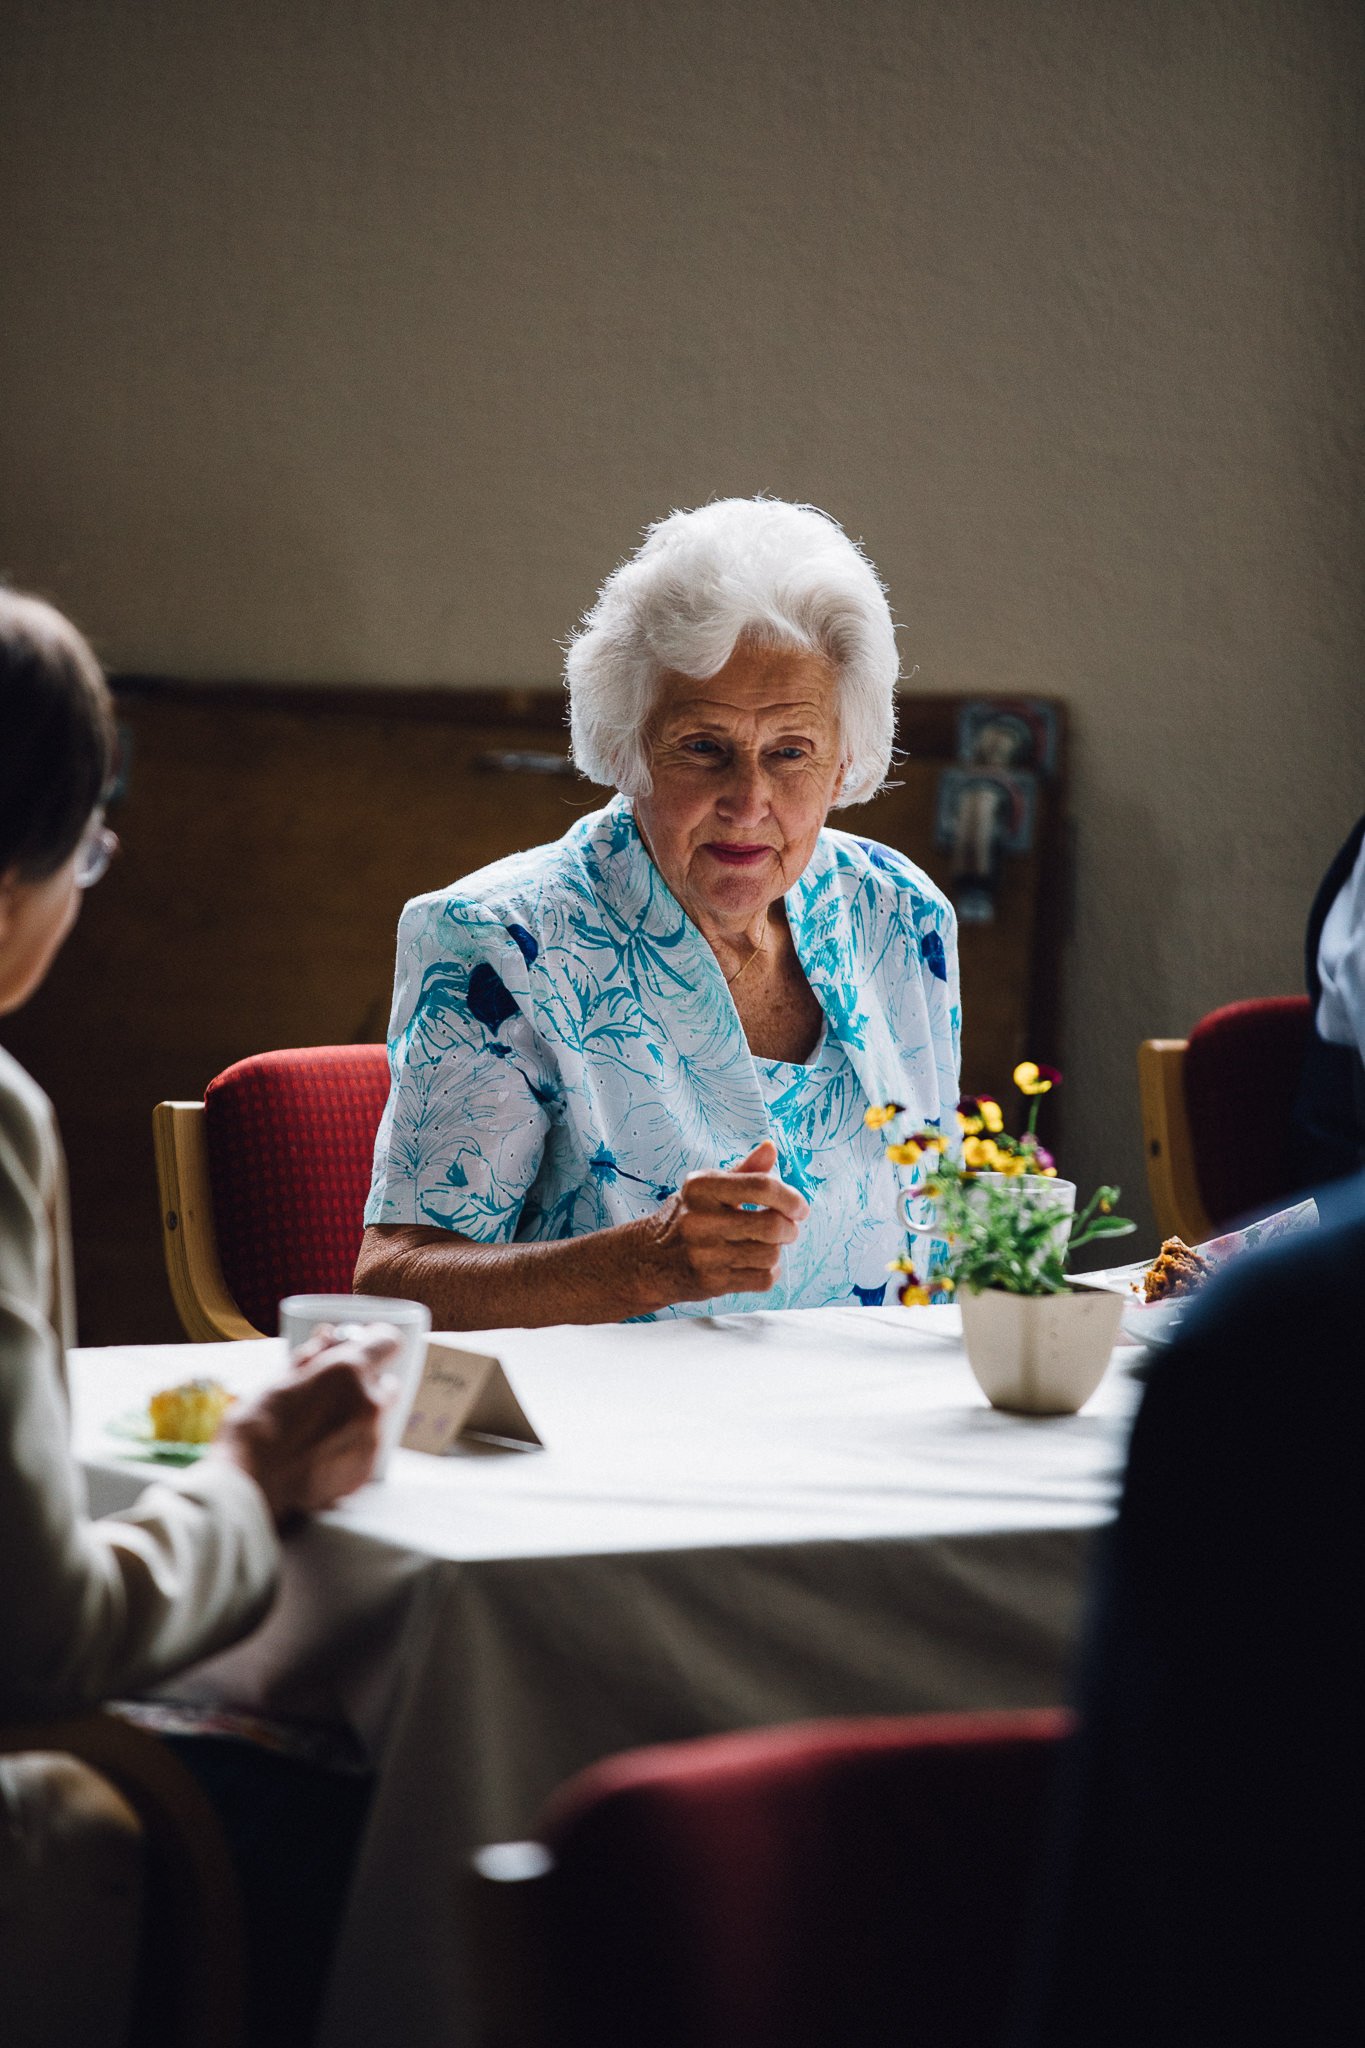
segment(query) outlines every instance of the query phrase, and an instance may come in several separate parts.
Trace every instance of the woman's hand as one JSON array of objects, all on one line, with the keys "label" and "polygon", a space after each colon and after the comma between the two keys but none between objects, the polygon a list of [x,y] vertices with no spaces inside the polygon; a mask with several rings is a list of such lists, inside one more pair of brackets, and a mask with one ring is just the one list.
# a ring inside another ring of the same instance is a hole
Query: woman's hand
[{"label": "woman's hand", "polygon": [[768,1292],[778,1276],[782,1247],[795,1241],[809,1208],[803,1197],[775,1176],[776,1147],[767,1139],[732,1169],[691,1173],[650,1222],[660,1287],[659,1305],[735,1293]]},{"label": "woman's hand", "polygon": [[395,1390],[394,1378],[383,1370],[396,1353],[401,1341],[390,1325],[375,1323],[359,1335],[340,1341],[330,1334],[316,1336],[298,1350],[291,1374],[227,1414],[213,1445],[214,1453],[234,1463],[258,1483],[278,1525],[297,1513],[326,1508],[370,1478],[378,1450],[381,1418]]}]

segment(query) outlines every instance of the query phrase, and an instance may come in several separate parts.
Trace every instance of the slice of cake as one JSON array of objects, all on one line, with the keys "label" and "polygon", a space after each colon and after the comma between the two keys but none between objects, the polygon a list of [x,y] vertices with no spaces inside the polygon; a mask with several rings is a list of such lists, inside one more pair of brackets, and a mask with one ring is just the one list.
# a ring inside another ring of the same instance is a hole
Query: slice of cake
[{"label": "slice of cake", "polygon": [[1158,1255],[1143,1277],[1144,1300],[1148,1303],[1179,1298],[1194,1294],[1207,1278],[1211,1270],[1208,1261],[1176,1235],[1165,1240]]},{"label": "slice of cake", "polygon": [[148,1402],[153,1436],[156,1441],[198,1444],[212,1442],[227,1409],[236,1398],[214,1379],[197,1379],[154,1394]]}]

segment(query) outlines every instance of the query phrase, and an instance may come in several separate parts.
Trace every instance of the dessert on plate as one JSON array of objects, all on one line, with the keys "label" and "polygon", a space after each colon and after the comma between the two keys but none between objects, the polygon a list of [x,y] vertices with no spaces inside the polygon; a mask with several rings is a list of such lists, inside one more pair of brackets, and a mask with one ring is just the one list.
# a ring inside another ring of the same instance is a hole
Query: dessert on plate
[{"label": "dessert on plate", "polygon": [[153,1394],[148,1405],[154,1441],[199,1445],[212,1441],[227,1409],[235,1398],[221,1383],[213,1379],[201,1378]]},{"label": "dessert on plate", "polygon": [[1148,1303],[1179,1299],[1194,1294],[1208,1277],[1212,1269],[1208,1261],[1176,1235],[1165,1240],[1158,1255],[1142,1277],[1143,1299]]}]

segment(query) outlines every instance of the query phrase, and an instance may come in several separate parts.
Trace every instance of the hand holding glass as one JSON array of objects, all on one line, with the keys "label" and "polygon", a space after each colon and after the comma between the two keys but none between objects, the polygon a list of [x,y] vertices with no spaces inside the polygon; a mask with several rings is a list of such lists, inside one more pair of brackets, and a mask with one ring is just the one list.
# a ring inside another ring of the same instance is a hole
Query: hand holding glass
[{"label": "hand holding glass", "polygon": [[374,1470],[375,1479],[383,1478],[393,1449],[400,1443],[422,1375],[431,1323],[430,1310],[422,1303],[376,1295],[296,1295],[285,1298],[280,1305],[280,1332],[292,1354],[320,1328],[328,1328],[335,1336],[346,1337],[358,1326],[381,1322],[393,1326],[401,1339],[401,1349],[388,1367],[398,1385],[381,1425],[380,1447]]}]

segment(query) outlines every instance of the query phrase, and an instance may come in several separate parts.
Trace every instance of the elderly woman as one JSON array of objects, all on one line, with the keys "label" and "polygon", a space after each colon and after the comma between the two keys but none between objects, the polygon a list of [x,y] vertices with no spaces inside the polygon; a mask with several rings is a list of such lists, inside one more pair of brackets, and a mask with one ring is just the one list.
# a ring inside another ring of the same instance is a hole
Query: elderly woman
[{"label": "elderly woman", "polygon": [[734,499],[665,518],[606,583],[567,656],[574,757],[583,771],[621,792],[554,843],[508,858],[407,906],[401,922],[390,1043],[392,1090],[380,1128],[356,1287],[427,1301],[439,1328],[497,1327],[880,1301],[901,1242],[893,1177],[863,1119],[867,1106],[895,1099],[923,1123],[950,1122],[959,1087],[955,920],[946,900],[902,854],[827,828],[830,808],[868,798],[884,779],[892,748],[897,657],[888,604],[873,568],[832,519],[809,507]]}]

